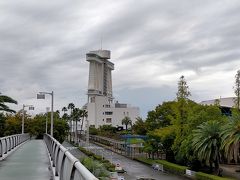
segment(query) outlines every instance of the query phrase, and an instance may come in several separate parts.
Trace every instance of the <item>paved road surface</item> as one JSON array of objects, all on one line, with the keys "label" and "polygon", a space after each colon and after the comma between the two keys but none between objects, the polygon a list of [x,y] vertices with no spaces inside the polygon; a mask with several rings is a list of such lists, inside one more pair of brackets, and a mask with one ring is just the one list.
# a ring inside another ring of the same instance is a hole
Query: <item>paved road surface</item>
[{"label": "paved road surface", "polygon": [[[118,174],[125,177],[125,180],[135,180],[139,177],[145,177],[152,178],[156,180],[181,180],[185,179],[185,178],[180,177],[153,170],[152,168],[139,162],[132,160],[120,155],[113,152],[102,148],[96,145],[92,144],[90,144],[91,148],[90,147],[91,151],[101,156],[103,155],[105,158],[114,163],[120,163],[127,172],[127,173],[122,174]],[[84,155],[77,149],[70,149],[70,152],[77,158],[81,157]],[[72,145],[66,142],[62,144],[66,147],[72,147]]]},{"label": "paved road surface", "polygon": [[[98,155],[102,155],[107,159],[113,162],[114,164],[118,163],[122,164],[121,165],[127,172],[123,174],[118,174],[124,176],[126,180],[135,180],[139,177],[145,177],[152,178],[156,180],[176,180],[185,179],[185,178],[169,174],[154,170],[151,167],[125,157],[106,149],[104,149],[103,154],[101,150],[92,150],[96,152],[97,152]],[[99,148],[99,146],[91,144],[91,146],[95,146],[95,147]]]},{"label": "paved road surface", "polygon": [[0,162],[0,180],[51,180],[52,175],[49,167],[50,165],[49,159],[47,155],[47,150],[43,140],[32,140],[27,142],[9,156],[4,160]]}]

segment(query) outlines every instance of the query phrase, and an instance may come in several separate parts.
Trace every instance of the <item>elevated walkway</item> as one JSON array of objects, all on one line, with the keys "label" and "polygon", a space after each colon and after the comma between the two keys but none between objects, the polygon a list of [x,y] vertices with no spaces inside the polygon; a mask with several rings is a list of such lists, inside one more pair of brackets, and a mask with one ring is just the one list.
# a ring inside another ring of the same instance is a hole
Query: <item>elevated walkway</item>
[{"label": "elevated walkway", "polygon": [[46,146],[43,140],[30,140],[21,146],[14,152],[4,160],[0,162],[0,180],[48,180],[52,179],[52,174]]}]

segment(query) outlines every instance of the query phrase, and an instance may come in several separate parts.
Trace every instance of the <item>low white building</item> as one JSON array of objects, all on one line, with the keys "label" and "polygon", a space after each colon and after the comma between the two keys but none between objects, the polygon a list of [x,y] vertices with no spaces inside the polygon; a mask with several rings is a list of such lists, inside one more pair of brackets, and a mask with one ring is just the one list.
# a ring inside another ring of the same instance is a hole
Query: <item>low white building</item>
[{"label": "low white building", "polygon": [[208,100],[200,102],[200,104],[207,105],[213,105],[217,103],[219,103],[220,106],[223,107],[233,108],[235,105],[235,99],[237,98],[233,97],[225,97],[227,98],[223,98]]},{"label": "low white building", "polygon": [[102,125],[122,126],[122,119],[125,117],[129,117],[132,121],[133,125],[139,115],[139,107],[133,107],[127,104],[123,103],[118,103],[118,101],[114,101],[112,90],[112,78],[111,71],[114,70],[114,64],[109,61],[110,57],[110,51],[106,50],[99,50],[97,51],[91,51],[87,53],[86,58],[89,63],[89,72],[88,91],[87,96],[88,94],[88,102],[85,106],[88,112],[88,117],[89,125],[97,128]]},{"label": "low white building", "polygon": [[120,126],[122,126],[122,119],[127,116],[131,119],[133,124],[135,123],[136,119],[139,115],[139,108],[137,107],[131,107],[130,105],[126,104],[118,103],[117,101],[113,103],[111,102],[109,103],[108,99],[104,96],[97,96],[93,99],[87,104],[88,118],[90,126],[92,125],[97,128],[102,125],[111,125],[115,127]]},{"label": "low white building", "polygon": [[227,98],[223,98],[208,100],[200,102],[200,104],[205,105],[213,105],[218,104],[221,110],[222,114],[226,115],[227,116],[231,116],[232,112],[232,108],[236,107],[235,101],[236,103],[236,97],[225,97]]}]

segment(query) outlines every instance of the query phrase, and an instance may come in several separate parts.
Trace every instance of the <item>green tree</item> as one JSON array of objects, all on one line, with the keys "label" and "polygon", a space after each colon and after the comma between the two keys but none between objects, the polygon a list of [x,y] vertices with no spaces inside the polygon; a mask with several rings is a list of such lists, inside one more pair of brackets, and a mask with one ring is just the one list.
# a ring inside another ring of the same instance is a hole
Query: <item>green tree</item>
[{"label": "green tree", "polygon": [[146,124],[141,117],[137,117],[136,120],[136,121],[133,126],[132,128],[134,133],[140,135],[146,135],[147,131],[147,129]]},{"label": "green tree", "polygon": [[232,114],[232,118],[229,119],[229,122],[226,123],[223,128],[222,135],[223,140],[222,147],[224,150],[229,161],[232,159],[234,159],[235,163],[237,163],[239,159],[240,138],[240,112],[237,110],[233,110]]},{"label": "green tree", "polygon": [[62,110],[63,112],[62,119],[66,121],[69,121],[70,119],[67,113],[65,113],[69,110],[65,107],[63,107]]},{"label": "green tree", "polygon": [[235,76],[235,81],[234,92],[236,96],[235,103],[236,106],[239,111],[240,109],[240,70],[238,70],[236,75]]},{"label": "green tree", "polygon": [[82,113],[82,121],[81,128],[81,132],[82,134],[83,127],[84,119],[88,117],[88,112],[85,110],[83,110]]},{"label": "green tree", "polygon": [[17,101],[8,96],[3,95],[2,96],[0,92],[0,111],[11,112],[11,113],[15,113],[15,111],[9,108],[5,103],[8,103],[17,104]]},{"label": "green tree", "polygon": [[[5,128],[4,132],[4,136],[6,136],[10,135],[17,134],[21,133],[22,117],[21,113],[19,112],[15,114],[7,114],[6,117]],[[28,115],[25,115],[25,118],[26,122],[29,117]],[[27,124],[24,125],[27,126]]]},{"label": "green tree", "polygon": [[82,110],[78,108],[74,108],[72,114],[72,118],[74,122],[75,120],[75,143],[79,142],[78,141],[78,132],[77,125],[79,121],[80,123],[81,116],[82,118],[83,110]]},{"label": "green tree", "polygon": [[187,83],[183,75],[180,77],[180,79],[178,83],[178,91],[176,95],[177,95],[177,98],[178,100],[183,99],[188,99],[189,96],[191,96],[191,94],[189,90],[189,86],[188,88]]},{"label": "green tree", "polygon": [[73,110],[75,107],[76,106],[72,103],[69,103],[67,108],[71,110],[70,113],[70,141],[74,141],[72,140],[72,136],[73,128],[72,130],[73,126],[73,122],[72,117]]},{"label": "green tree", "polygon": [[202,161],[206,161],[206,163],[210,166],[210,170],[213,171],[213,163],[215,168],[215,173],[219,175],[219,168],[220,154],[221,140],[222,142],[221,135],[221,123],[217,121],[207,121],[209,122],[205,122],[199,126],[196,130],[193,130],[193,140],[192,138],[193,147],[195,151],[198,158]]},{"label": "green tree", "polygon": [[[26,120],[26,132],[30,133],[33,136],[35,136],[40,139],[43,138],[44,132],[45,134],[45,127],[46,119],[47,115],[49,120],[50,118],[51,112],[43,114],[38,114],[32,119],[30,119],[30,118]],[[69,127],[66,121],[61,120],[56,112],[54,112],[54,125],[53,134],[54,138],[58,140],[61,144],[64,141],[67,135],[67,133],[69,129]],[[50,121],[48,121],[48,129],[50,129]]]},{"label": "green tree", "polygon": [[179,151],[180,146],[181,148],[181,144],[185,138],[187,134],[186,135],[186,130],[187,120],[189,116],[189,112],[190,112],[192,108],[196,103],[188,99],[191,94],[187,85],[187,83],[184,77],[185,76],[181,76],[179,81],[178,84],[178,92],[176,93],[177,97],[177,102],[178,103],[174,104],[173,109],[175,117],[172,122],[172,124],[176,126],[176,136],[172,149],[174,150],[175,154],[176,155]]},{"label": "green tree", "polygon": [[4,114],[2,113],[0,113],[0,137],[3,137],[4,135],[6,120],[6,118]]},{"label": "green tree", "polygon": [[69,110],[65,107],[63,107],[62,110],[64,113],[64,114]]},{"label": "green tree", "polygon": [[132,125],[132,119],[131,121],[130,117],[127,116],[123,118],[122,121],[122,125],[125,125],[126,129],[127,132],[128,129],[128,125]]},{"label": "green tree", "polygon": [[153,110],[148,112],[148,114],[146,120],[146,126],[149,131],[160,128],[165,127],[171,124],[171,121],[173,121],[173,119],[176,119],[176,113],[174,110],[177,108],[173,108],[176,106],[177,102],[175,101],[170,101],[168,102],[164,102],[160,105],[156,106],[157,107]]},{"label": "green tree", "polygon": [[[148,137],[151,139],[152,138],[156,140],[155,146],[157,146],[157,148],[160,148],[162,152],[166,154],[166,160],[174,162],[174,154],[172,150],[172,146],[175,138],[176,136],[176,127],[172,125],[169,126],[157,129],[153,130],[155,131],[151,131],[148,133]],[[153,148],[152,148],[153,150],[155,149]]]}]

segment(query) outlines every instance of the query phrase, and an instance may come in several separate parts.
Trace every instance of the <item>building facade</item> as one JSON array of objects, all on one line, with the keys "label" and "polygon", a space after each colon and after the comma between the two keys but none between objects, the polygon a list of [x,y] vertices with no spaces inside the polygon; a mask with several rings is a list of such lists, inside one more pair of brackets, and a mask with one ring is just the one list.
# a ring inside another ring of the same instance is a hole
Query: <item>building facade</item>
[{"label": "building facade", "polygon": [[114,64],[109,60],[111,55],[110,51],[106,50],[98,50],[96,51],[91,51],[86,54],[86,59],[89,63],[89,70],[88,89],[87,94],[88,98],[88,102],[85,106],[88,112],[88,117],[89,125],[97,128],[102,125],[111,125],[115,127],[122,126],[122,119],[125,117],[129,117],[132,121],[133,125],[139,115],[139,107],[133,107],[129,105],[124,103],[120,103],[114,100],[113,96],[112,85],[112,70],[114,70]]},{"label": "building facade", "polygon": [[214,105],[218,104],[219,108],[221,109],[222,113],[223,114],[227,116],[231,116],[232,112],[232,108],[236,107],[235,103],[236,99],[236,97],[225,97],[227,98],[223,98],[208,100],[200,102],[200,104],[205,105]]}]

